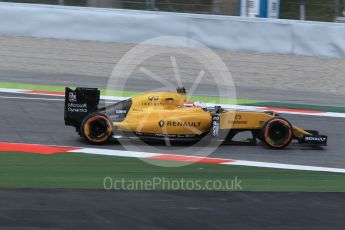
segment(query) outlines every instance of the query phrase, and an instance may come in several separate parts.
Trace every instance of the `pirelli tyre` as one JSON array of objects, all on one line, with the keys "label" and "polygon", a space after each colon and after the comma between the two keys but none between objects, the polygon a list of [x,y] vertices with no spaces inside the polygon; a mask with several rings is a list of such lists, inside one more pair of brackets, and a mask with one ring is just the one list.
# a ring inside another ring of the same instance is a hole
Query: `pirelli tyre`
[{"label": "pirelli tyre", "polygon": [[96,112],[98,113],[92,113],[85,117],[81,125],[81,133],[84,138],[89,142],[93,144],[103,144],[109,141],[112,135],[113,128],[111,122],[107,116],[105,114]]},{"label": "pirelli tyre", "polygon": [[287,120],[280,117],[274,117],[267,121],[264,125],[261,130],[261,138],[267,146],[268,146],[274,149],[282,149],[289,145],[291,142],[293,138],[293,128],[292,126]]}]

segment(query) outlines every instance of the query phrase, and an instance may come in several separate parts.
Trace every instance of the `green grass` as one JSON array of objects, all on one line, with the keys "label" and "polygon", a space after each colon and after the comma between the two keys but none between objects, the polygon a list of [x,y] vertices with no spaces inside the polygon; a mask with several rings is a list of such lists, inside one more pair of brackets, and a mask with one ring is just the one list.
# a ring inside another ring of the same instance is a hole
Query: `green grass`
[{"label": "green grass", "polygon": [[[306,20],[315,21],[334,21],[334,20],[336,16],[336,0],[307,0],[306,3]],[[301,1],[302,0],[281,0],[281,18],[286,19],[294,19],[298,20],[299,18],[299,9]]]},{"label": "green grass", "polygon": [[[156,0],[156,6],[159,10],[164,11],[184,12],[191,13],[212,13],[212,0],[191,0],[187,1],[183,0],[172,0],[168,1],[164,0]],[[306,0],[306,19],[316,21],[334,21],[336,14],[335,3],[336,5],[336,0]],[[299,8],[301,0],[281,0],[280,14],[282,19],[299,19]],[[124,1],[121,7],[127,9],[138,9],[143,10],[147,8],[145,1],[132,1],[128,0]],[[58,0],[2,0],[5,2],[29,3],[48,4],[57,4]],[[78,6],[87,6],[86,0],[65,0],[65,5]],[[340,1],[341,5],[343,3]]]},{"label": "green grass", "polygon": [[259,106],[266,107],[273,107],[284,108],[297,109],[310,110],[323,111],[330,112],[345,113],[345,107],[333,106],[324,105],[304,104],[300,104],[284,102],[264,101],[262,102],[248,103],[247,105]]},{"label": "green grass", "polygon": [[[6,82],[0,81],[0,88],[16,89],[31,90],[51,91],[52,92],[64,92],[65,90],[65,86],[55,85],[34,84],[22,83]],[[101,93],[104,94],[116,96],[132,96],[137,94],[141,92],[131,91],[109,90],[107,91],[105,90],[101,90]],[[74,88],[77,86],[70,86],[68,87]]]},{"label": "green grass", "polygon": [[[0,188],[76,188],[89,189],[87,188],[103,189],[104,178],[108,177],[114,180],[121,180],[123,177],[126,182],[125,186],[131,186],[132,181],[138,181],[142,180],[151,181],[155,178],[159,178],[166,181],[179,181],[182,179],[197,182],[203,189],[207,180],[215,181],[216,179],[225,185],[226,181],[237,179],[240,183],[241,189],[237,188],[237,191],[340,191],[345,191],[345,175],[334,173],[299,171],[263,168],[221,165],[216,165],[197,163],[187,166],[174,168],[153,166],[135,158],[116,157],[66,153],[54,155],[44,155],[24,153],[8,153],[2,152],[0,155]],[[158,184],[153,188],[158,189],[170,189],[166,185]],[[214,188],[211,185],[210,190],[232,190],[235,188],[230,189]],[[110,179],[108,179],[106,186],[111,187]],[[128,190],[128,187],[121,187]]]},{"label": "green grass", "polygon": [[31,90],[38,90],[47,91],[60,92],[64,92],[65,88],[64,86],[50,85],[36,84],[20,83],[10,82],[0,81],[0,88],[16,89]]},{"label": "green grass", "polygon": [[[65,86],[53,85],[30,84],[24,83],[2,82],[0,80],[0,88],[16,89],[33,90],[49,91],[56,92],[64,92],[65,90]],[[212,102],[216,103],[247,104],[257,103],[264,102],[261,100],[239,99],[231,99],[214,97],[206,96],[189,96],[189,100],[195,101]],[[101,89],[101,95],[117,96],[130,97],[139,94],[143,92],[134,91],[110,90]],[[71,88],[75,88],[77,86],[68,86]]]}]

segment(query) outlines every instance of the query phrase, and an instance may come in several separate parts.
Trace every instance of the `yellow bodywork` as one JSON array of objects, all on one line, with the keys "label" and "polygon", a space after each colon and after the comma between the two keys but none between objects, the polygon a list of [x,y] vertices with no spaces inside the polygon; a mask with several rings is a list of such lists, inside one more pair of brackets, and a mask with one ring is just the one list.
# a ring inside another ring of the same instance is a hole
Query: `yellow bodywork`
[{"label": "yellow bodywork", "polygon": [[113,124],[118,130],[130,132],[145,133],[168,134],[199,135],[210,131],[212,115],[200,108],[190,107],[185,107],[184,104],[187,97],[183,94],[168,92],[155,92],[153,93],[148,93],[133,97],[132,98],[132,105],[125,120],[121,122],[114,122]]},{"label": "yellow bodywork", "polygon": [[[127,132],[165,134],[188,135],[200,135],[209,132],[212,126],[212,113],[205,111],[201,108],[193,107],[187,107],[184,105],[186,101],[186,95],[172,92],[151,92],[132,97],[132,105],[125,119],[121,122],[113,122],[113,126],[118,130]],[[229,110],[220,114],[220,129],[253,130],[259,130],[264,125],[266,121],[274,117],[276,114],[269,114],[261,112]],[[294,130],[294,137],[300,137],[303,135],[311,135],[299,127],[293,126]]]},{"label": "yellow bodywork", "polygon": [[258,112],[240,111],[230,110],[220,115],[220,129],[249,129],[247,130],[254,129],[260,129],[268,119],[275,117],[272,115],[267,114]]},{"label": "yellow bodywork", "polygon": [[[260,129],[264,125],[266,121],[276,116],[276,114],[275,113],[271,114],[257,112],[247,111],[239,111],[231,110],[221,114],[220,119],[220,129],[242,129],[249,130]],[[295,137],[299,138],[305,135],[311,135],[311,134],[300,128],[296,126],[292,125],[293,129],[293,133]]]}]

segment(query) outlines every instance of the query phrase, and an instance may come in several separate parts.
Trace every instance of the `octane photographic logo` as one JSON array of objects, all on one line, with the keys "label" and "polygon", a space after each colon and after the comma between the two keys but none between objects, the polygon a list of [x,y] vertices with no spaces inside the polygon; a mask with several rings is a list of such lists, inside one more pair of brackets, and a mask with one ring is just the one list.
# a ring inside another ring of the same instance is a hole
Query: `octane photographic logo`
[{"label": "octane photographic logo", "polygon": [[[185,37],[168,36],[164,36],[147,40],[131,48],[116,64],[109,79],[107,86],[106,94],[110,97],[113,90],[124,92],[123,97],[126,90],[137,91],[154,92],[176,92],[177,88],[186,88],[188,96],[212,96],[213,100],[208,102],[211,104],[221,104],[220,98],[236,98],[236,91],[231,73],[223,61],[216,53],[199,42]],[[172,116],[173,112],[169,113],[159,112],[163,108],[159,97],[149,96],[149,100],[142,101],[140,111],[145,111],[145,115],[141,117],[136,132],[142,134],[146,134],[143,130],[146,124],[150,123],[161,129],[161,133],[156,133],[150,134],[156,137],[164,138],[163,144],[154,144],[136,139],[129,139],[127,138],[119,139],[120,144],[128,151],[179,154],[207,157],[217,149],[221,142],[216,140],[216,138],[211,138],[212,134],[212,119],[209,124],[209,135],[206,135],[198,141],[188,144],[180,145],[174,144],[171,138],[178,137],[190,137],[199,135],[201,123],[198,118],[186,120],[180,120],[179,116]],[[193,163],[191,162],[175,162],[155,161],[145,158],[142,160],[148,163],[164,167],[177,167]],[[182,128],[190,131],[186,134],[182,133],[169,133],[168,130]],[[118,135],[126,136],[126,133],[115,133]],[[147,110],[148,106],[154,109]],[[150,113],[156,113],[152,117]],[[153,121],[154,116],[157,120]],[[175,114],[179,113],[177,110]]]}]

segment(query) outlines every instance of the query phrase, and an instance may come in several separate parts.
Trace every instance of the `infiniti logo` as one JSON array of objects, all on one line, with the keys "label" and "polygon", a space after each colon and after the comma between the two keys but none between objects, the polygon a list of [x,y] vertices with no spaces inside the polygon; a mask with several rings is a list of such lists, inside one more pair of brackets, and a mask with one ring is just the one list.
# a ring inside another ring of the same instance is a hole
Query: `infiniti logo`
[{"label": "infiniti logo", "polygon": [[162,120],[161,119],[158,123],[161,128],[165,125],[165,122]]}]

